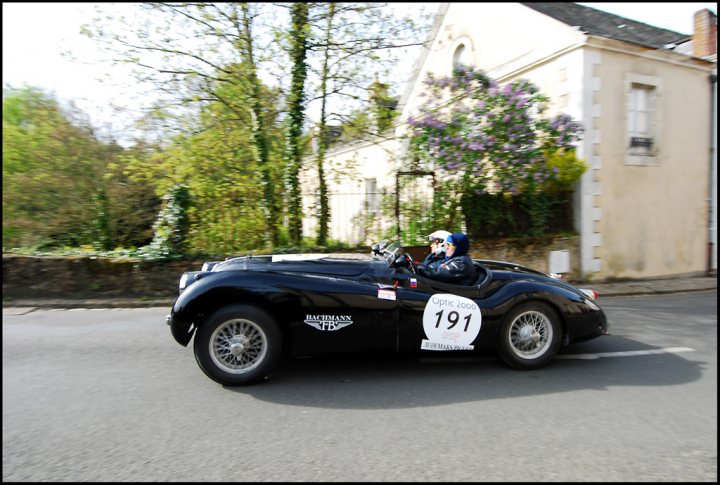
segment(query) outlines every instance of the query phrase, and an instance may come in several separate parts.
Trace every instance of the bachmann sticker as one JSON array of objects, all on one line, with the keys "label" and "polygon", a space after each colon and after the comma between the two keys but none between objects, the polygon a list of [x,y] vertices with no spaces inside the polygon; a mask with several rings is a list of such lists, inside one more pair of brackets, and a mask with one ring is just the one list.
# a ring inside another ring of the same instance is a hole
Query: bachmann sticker
[{"label": "bachmann sticker", "polygon": [[305,323],[321,331],[335,331],[343,328],[353,323],[351,316],[347,315],[306,315],[304,322]]},{"label": "bachmann sticker", "polygon": [[436,294],[431,296],[426,305],[423,315],[423,327],[427,338],[421,341],[421,349],[442,351],[449,350],[474,350],[473,342],[479,333],[481,325],[481,311],[475,302],[468,298],[450,294]]}]

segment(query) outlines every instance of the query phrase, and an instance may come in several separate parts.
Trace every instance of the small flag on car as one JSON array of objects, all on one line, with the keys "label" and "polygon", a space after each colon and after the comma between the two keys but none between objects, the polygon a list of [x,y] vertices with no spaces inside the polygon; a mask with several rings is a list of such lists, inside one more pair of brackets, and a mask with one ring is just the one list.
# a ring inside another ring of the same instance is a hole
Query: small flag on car
[{"label": "small flag on car", "polygon": [[416,288],[417,286],[417,282],[416,278],[410,278],[410,287],[412,288]]}]

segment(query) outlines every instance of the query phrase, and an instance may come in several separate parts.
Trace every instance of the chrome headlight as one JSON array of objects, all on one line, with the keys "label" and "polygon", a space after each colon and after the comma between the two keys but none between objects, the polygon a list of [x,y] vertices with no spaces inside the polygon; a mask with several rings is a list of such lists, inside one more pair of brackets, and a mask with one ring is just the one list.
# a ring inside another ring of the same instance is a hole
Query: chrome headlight
[{"label": "chrome headlight", "polygon": [[188,286],[190,278],[190,274],[188,273],[183,273],[180,279],[179,284],[179,290],[182,291]]},{"label": "chrome headlight", "polygon": [[584,302],[588,307],[595,311],[601,310],[600,309],[593,301],[589,299],[585,299]]}]

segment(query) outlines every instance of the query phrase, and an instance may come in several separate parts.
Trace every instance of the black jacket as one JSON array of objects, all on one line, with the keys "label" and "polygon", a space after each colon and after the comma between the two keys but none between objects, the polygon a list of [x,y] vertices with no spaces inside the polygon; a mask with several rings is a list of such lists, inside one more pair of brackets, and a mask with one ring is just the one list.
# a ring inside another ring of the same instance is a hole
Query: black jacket
[{"label": "black jacket", "polygon": [[453,284],[464,285],[472,284],[477,280],[478,276],[474,267],[472,260],[469,256],[465,255],[451,258],[438,266],[430,266],[423,263],[417,264],[417,272],[418,274],[435,280]]},{"label": "black jacket", "polygon": [[445,254],[443,253],[439,255],[432,252],[431,253],[427,255],[423,263],[429,266],[437,267],[438,266],[445,260]]}]

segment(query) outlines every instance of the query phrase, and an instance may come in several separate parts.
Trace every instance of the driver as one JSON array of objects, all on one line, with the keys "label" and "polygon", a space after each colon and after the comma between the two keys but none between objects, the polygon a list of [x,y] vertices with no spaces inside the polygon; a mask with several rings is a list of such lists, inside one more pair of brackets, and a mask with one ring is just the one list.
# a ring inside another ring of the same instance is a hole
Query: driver
[{"label": "driver", "polygon": [[429,235],[428,238],[430,242],[430,254],[428,254],[423,263],[433,267],[437,267],[445,260],[446,252],[446,240],[452,234],[448,231],[442,230],[437,230]]},{"label": "driver", "polygon": [[437,266],[432,266],[425,263],[419,263],[416,268],[417,273],[423,276],[443,282],[461,285],[466,285],[474,283],[477,278],[477,275],[472,260],[467,254],[469,247],[469,240],[464,233],[454,233],[447,237],[446,242],[446,254],[444,260]]}]

